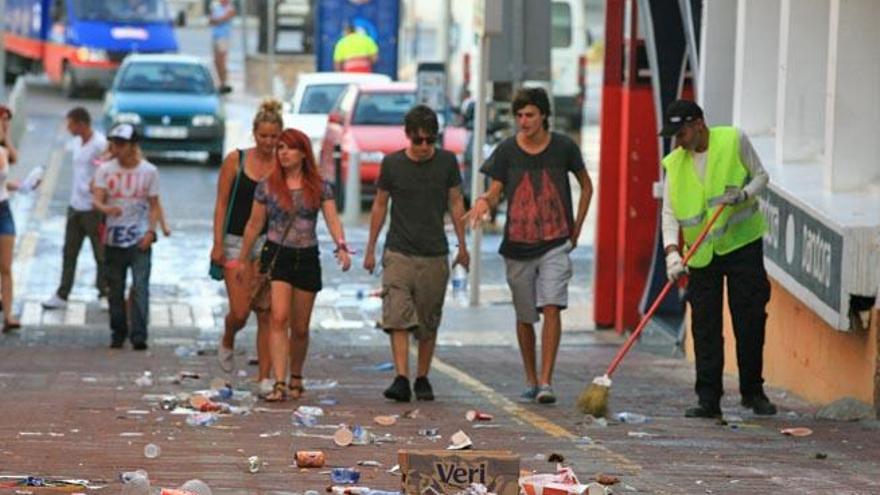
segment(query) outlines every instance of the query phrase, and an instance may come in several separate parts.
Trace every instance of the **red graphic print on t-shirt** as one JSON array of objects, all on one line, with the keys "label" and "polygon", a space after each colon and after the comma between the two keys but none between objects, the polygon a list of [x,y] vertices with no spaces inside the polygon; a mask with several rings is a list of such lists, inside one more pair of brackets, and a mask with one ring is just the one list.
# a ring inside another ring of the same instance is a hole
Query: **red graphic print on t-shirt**
[{"label": "red graphic print on t-shirt", "polygon": [[508,221],[508,239],[513,242],[526,243],[533,243],[558,239],[569,235],[569,228],[565,213],[564,204],[547,171],[543,170],[541,178],[541,188],[537,196],[529,173],[525,173],[513,196],[508,210],[510,217]]}]

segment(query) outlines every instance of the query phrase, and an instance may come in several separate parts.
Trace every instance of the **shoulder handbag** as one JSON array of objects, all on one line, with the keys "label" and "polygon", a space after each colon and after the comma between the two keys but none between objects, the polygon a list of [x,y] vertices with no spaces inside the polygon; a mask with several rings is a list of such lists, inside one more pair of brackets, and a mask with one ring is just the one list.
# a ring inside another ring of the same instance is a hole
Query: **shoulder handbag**
[{"label": "shoulder handbag", "polygon": [[[244,155],[242,150],[239,150],[239,166],[231,193],[228,201],[223,230],[223,235],[226,235],[231,216],[233,202],[234,202],[240,178],[244,171],[243,157]],[[217,264],[211,261],[209,271],[209,276],[214,280],[220,281],[224,279],[224,269],[223,265]]]},{"label": "shoulder handbag", "polygon": [[[250,306],[255,311],[266,311],[270,308],[271,302],[271,276],[279,254],[283,247],[279,244],[269,263],[265,270],[260,272],[257,277],[251,293]],[[294,217],[290,219],[281,238],[282,240],[286,238],[295,220],[295,213]]]}]

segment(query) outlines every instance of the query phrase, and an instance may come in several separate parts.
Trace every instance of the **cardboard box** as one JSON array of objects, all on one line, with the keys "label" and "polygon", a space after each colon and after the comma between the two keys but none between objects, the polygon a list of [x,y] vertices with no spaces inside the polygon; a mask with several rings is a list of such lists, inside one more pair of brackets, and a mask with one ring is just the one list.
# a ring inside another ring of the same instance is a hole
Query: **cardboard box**
[{"label": "cardboard box", "polygon": [[611,492],[603,486],[597,483],[592,483],[588,485],[581,484],[571,468],[560,468],[556,474],[538,474],[521,477],[519,483],[525,495],[604,495]]},{"label": "cardboard box", "polygon": [[402,487],[404,495],[429,495],[453,493],[465,489],[472,483],[482,483],[489,491],[502,495],[519,495],[520,460],[518,455],[508,451],[481,451],[471,450],[459,451],[437,450],[399,450],[398,459],[402,476]]}]

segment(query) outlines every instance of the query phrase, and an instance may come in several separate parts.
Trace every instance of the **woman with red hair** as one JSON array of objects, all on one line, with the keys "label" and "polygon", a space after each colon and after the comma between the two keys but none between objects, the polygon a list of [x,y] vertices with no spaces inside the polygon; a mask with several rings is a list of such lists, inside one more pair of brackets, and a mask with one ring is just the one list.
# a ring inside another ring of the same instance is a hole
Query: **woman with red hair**
[{"label": "woman with red hair", "polygon": [[[297,399],[304,393],[302,372],[309,342],[309,325],[316,294],[322,287],[320,260],[316,230],[318,211],[322,212],[329,231],[337,247],[334,251],[343,271],[347,271],[351,263],[341,223],[338,216],[331,185],[322,179],[315,163],[309,139],[302,131],[289,128],[281,132],[276,153],[277,160],[273,171],[256,188],[251,215],[245,228],[242,253],[247,253],[268,219],[267,241],[261,253],[261,271],[266,273],[273,258],[278,254],[270,274],[271,281],[270,338],[272,370],[275,381],[272,392],[265,396],[266,401],[282,401],[289,397]],[[285,381],[289,357],[290,363],[290,382]]]}]

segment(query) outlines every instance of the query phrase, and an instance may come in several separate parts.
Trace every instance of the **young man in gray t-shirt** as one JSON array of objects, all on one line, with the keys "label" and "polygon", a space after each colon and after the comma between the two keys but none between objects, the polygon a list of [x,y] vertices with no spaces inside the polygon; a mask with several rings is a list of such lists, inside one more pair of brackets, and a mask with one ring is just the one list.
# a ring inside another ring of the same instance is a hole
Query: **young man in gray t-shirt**
[{"label": "young man in gray t-shirt", "polygon": [[[472,210],[467,214],[468,221],[475,225],[500,203],[502,196],[507,198],[507,218],[500,253],[504,258],[508,283],[511,290],[516,317],[517,335],[526,375],[527,386],[520,396],[520,401],[550,404],[557,402],[551,383],[561,336],[561,311],[568,306],[568,285],[573,273],[569,254],[576,246],[592,195],[592,185],[578,146],[567,136],[549,131],[550,103],[546,93],[541,87],[518,90],[512,105],[518,128],[517,134],[501,143],[480,170],[492,179],[489,190],[474,201]],[[572,204],[569,174],[573,174],[582,189],[576,214],[572,213]],[[539,320],[543,316],[540,374],[537,369],[535,325]]]},{"label": "young man in gray t-shirt", "polygon": [[[383,259],[383,326],[390,335],[393,357],[397,375],[392,385],[384,391],[385,398],[407,403],[414,391],[418,400],[434,400],[434,394],[427,377],[435,348],[449,274],[448,247],[444,226],[444,216],[449,211],[458,241],[458,251],[453,265],[460,264],[467,269],[469,265],[469,256],[465,245],[463,216],[464,208],[460,174],[455,156],[448,151],[435,148],[439,125],[435,112],[423,104],[410,109],[405,118],[405,130],[410,143],[408,147],[385,157],[382,162],[377,193],[371,211],[370,232],[364,260],[364,268],[372,273],[376,265],[375,250],[376,242],[386,217],[389,199],[391,199],[391,224],[386,238]],[[411,392],[409,378],[408,351],[410,331],[417,338],[419,351],[416,380]]]}]

